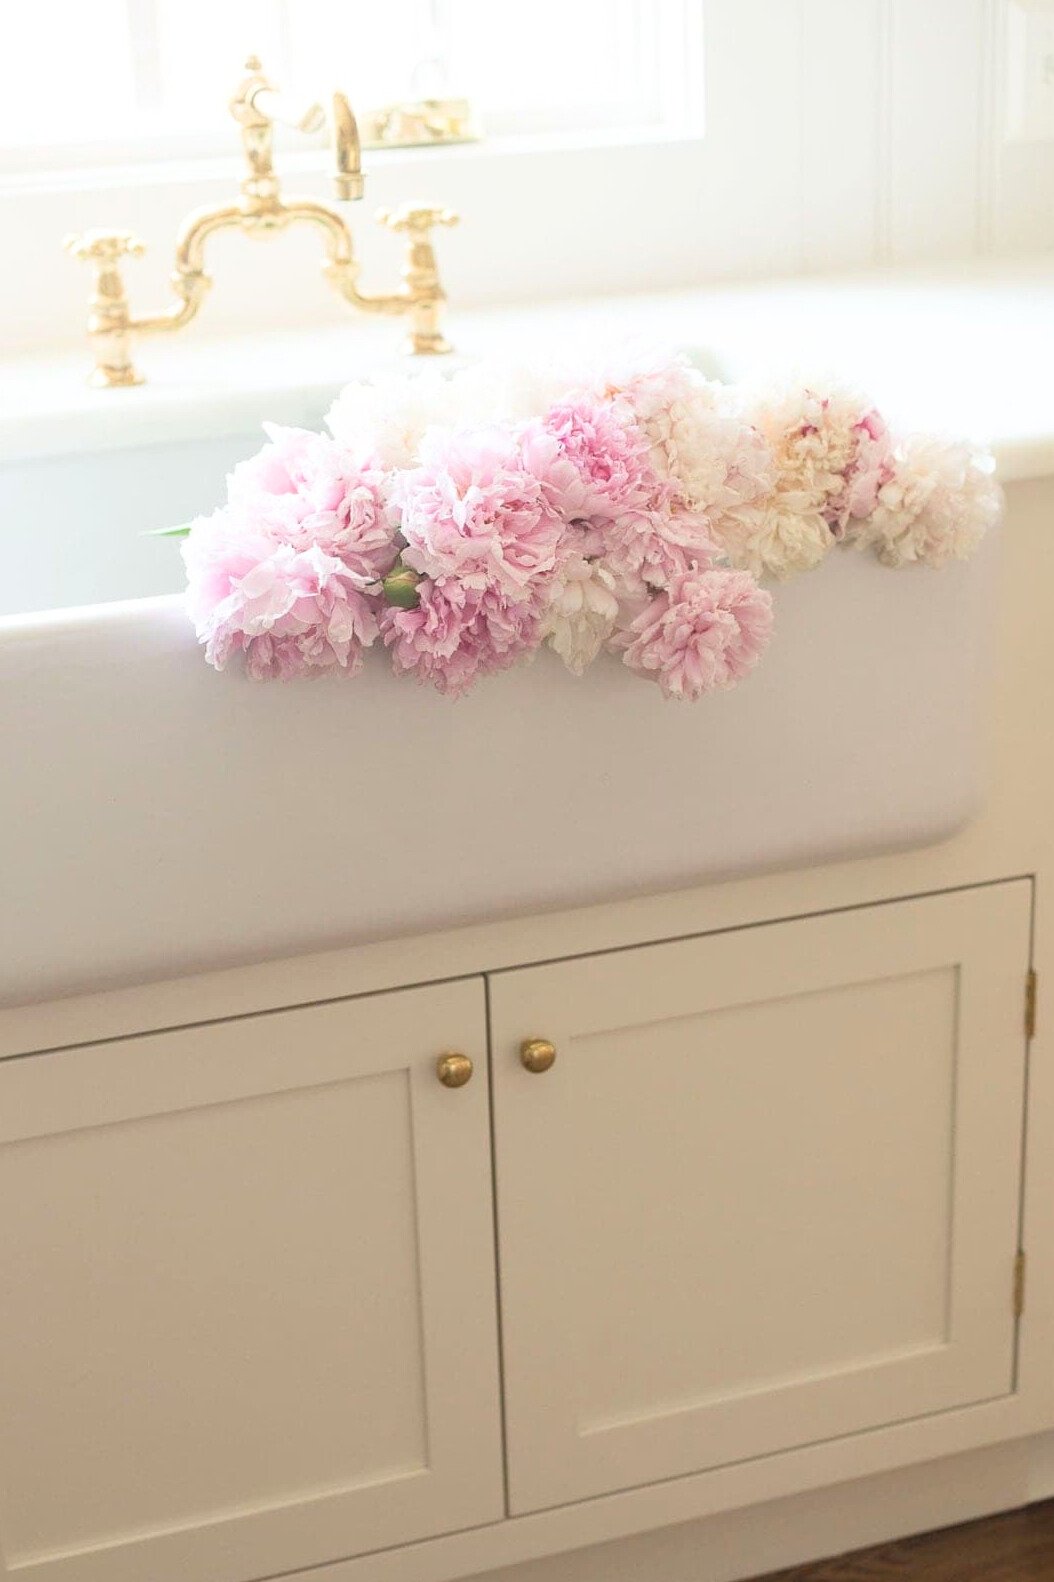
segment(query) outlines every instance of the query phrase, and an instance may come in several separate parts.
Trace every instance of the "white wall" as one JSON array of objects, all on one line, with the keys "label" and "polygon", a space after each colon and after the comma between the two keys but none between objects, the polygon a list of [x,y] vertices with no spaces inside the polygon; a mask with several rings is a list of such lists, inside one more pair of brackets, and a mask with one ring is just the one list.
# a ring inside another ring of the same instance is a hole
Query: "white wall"
[{"label": "white wall", "polygon": [[[705,136],[604,146],[476,148],[374,156],[366,204],[353,212],[368,285],[392,278],[394,247],[368,221],[375,205],[424,195],[450,203],[465,214],[461,230],[440,236],[443,267],[453,303],[471,303],[697,283],[717,277],[832,270],[1054,247],[1054,139],[1026,142],[1009,136],[1006,30],[1010,9],[1027,0],[698,0],[705,17]],[[0,256],[0,349],[76,341],[82,331],[88,272],[58,251],[63,233],[90,225],[132,225],[150,245],[150,256],[127,269],[134,308],[148,311],[164,302],[174,230],[186,208],[232,195],[238,160],[233,127],[230,161],[134,173],[131,187],[80,173],[0,187],[0,225],[8,243]],[[347,311],[317,277],[315,237],[292,234],[261,248],[239,236],[220,237],[211,252],[218,282],[202,321],[213,331],[337,321]],[[297,172],[286,186],[328,195],[323,175]]]}]

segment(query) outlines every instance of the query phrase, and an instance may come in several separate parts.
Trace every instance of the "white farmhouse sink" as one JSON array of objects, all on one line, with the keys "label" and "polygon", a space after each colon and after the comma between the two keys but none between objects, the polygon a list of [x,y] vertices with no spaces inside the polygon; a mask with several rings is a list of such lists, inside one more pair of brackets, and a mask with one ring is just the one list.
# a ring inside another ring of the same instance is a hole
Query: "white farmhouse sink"
[{"label": "white farmhouse sink", "polygon": [[[208,508],[220,497],[224,471],[259,445],[258,418],[317,425],[342,377],[392,357],[390,326],[356,328],[354,339],[260,337],[224,354],[188,343],[155,348],[155,383],[140,390],[80,394],[80,360],[0,393],[0,520],[17,532],[0,577],[0,723],[6,765],[0,792],[0,1005],[438,927],[935,841],[957,829],[978,805],[983,769],[978,707],[990,637],[994,541],[968,566],[894,572],[852,552],[835,552],[820,570],[776,588],[777,636],[756,674],[733,692],[687,706],[670,703],[609,659],[575,682],[549,653],[454,703],[392,677],[376,652],[359,679],[263,686],[206,668],[180,606],[181,564],[176,546],[141,534]],[[933,385],[930,420],[957,421],[956,391],[995,391],[984,426],[1004,409],[1010,378],[953,378],[962,314],[944,350],[926,342],[934,297],[821,284],[771,290],[760,312],[753,290],[715,300],[701,293],[458,316],[458,342],[467,355],[535,355],[592,321],[608,335],[653,334],[670,344],[711,345],[707,371],[738,375],[759,364],[791,366],[797,337],[837,349],[879,397]],[[992,369],[1008,341],[998,317],[984,356]]]},{"label": "white farmhouse sink", "polygon": [[981,763],[976,706],[991,612],[992,542],[971,565],[893,573],[852,552],[833,553],[822,568],[777,590],[777,636],[757,673],[737,690],[689,706],[671,703],[609,659],[576,682],[550,654],[454,703],[392,677],[376,652],[360,678],[263,685],[206,668],[176,595],[0,621],[0,708],[5,756],[0,812],[4,937],[0,960],[0,1003],[21,1003],[80,990],[538,909],[570,906],[732,875],[936,840],[956,830],[978,804]]}]

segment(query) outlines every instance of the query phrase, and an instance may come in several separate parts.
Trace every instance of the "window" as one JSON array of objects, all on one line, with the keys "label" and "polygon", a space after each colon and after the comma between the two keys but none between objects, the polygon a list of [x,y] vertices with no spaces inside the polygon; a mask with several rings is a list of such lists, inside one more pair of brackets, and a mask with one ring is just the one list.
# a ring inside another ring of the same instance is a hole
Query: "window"
[{"label": "window", "polygon": [[93,0],[39,0],[18,10],[17,46],[0,53],[0,161],[8,173],[222,153],[231,147],[224,107],[248,53],[257,53],[276,82],[311,99],[339,85],[360,109],[424,95],[469,97],[487,135],[683,130],[698,116],[698,0],[385,0]]}]

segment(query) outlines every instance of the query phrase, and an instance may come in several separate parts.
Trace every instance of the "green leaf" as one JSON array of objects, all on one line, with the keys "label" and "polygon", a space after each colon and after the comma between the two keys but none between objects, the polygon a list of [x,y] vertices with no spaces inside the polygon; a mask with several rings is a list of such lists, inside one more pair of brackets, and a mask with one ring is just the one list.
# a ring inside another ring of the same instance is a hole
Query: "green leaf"
[{"label": "green leaf", "polygon": [[142,536],[174,537],[187,537],[191,531],[191,524],[181,525],[150,530],[145,530]]}]

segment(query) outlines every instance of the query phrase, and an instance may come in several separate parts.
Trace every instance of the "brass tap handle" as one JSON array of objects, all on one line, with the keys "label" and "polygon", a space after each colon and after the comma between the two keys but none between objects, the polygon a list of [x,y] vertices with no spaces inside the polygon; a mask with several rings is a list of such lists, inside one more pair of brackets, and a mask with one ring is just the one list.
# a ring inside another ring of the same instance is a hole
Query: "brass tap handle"
[{"label": "brass tap handle", "polygon": [[466,1084],[472,1078],[474,1067],[472,1059],[462,1053],[450,1052],[438,1057],[436,1064],[437,1077],[441,1084],[449,1088],[457,1088]]},{"label": "brass tap handle", "polygon": [[137,257],[144,253],[146,247],[133,233],[124,230],[112,231],[101,229],[92,229],[83,233],[67,235],[63,242],[63,248],[78,260],[91,262],[97,266],[112,265],[124,256]]},{"label": "brass tap handle", "polygon": [[306,133],[314,133],[321,129],[325,121],[325,112],[320,104],[290,98],[279,91],[265,73],[258,57],[250,55],[244,65],[245,76],[236,89],[229,104],[231,115],[243,125],[263,126],[278,123]]},{"label": "brass tap handle", "polygon": [[129,231],[94,229],[66,237],[62,246],[76,259],[88,262],[94,270],[93,289],[89,304],[88,329],[95,352],[95,367],[89,379],[90,384],[99,387],[127,386],[142,383],[142,377],[132,365],[130,345],[130,311],[120,267],[122,258],[141,256],[145,250],[143,243]]},{"label": "brass tap handle", "polygon": [[520,1060],[525,1069],[534,1074],[543,1074],[553,1066],[557,1053],[555,1045],[548,1040],[533,1038],[522,1041],[520,1048]]},{"label": "brass tap handle", "polygon": [[269,123],[277,123],[308,134],[315,134],[325,126],[325,113],[322,104],[287,99],[281,92],[267,84],[261,84],[250,96],[248,102],[252,110]]},{"label": "brass tap handle", "polygon": [[408,203],[394,210],[381,210],[377,216],[378,223],[395,232],[407,232],[415,239],[425,240],[434,225],[453,226],[459,222],[460,217],[455,211],[442,207]]},{"label": "brass tap handle", "polygon": [[460,217],[450,209],[417,204],[406,204],[393,211],[382,210],[376,217],[390,231],[406,234],[408,245],[402,272],[411,323],[406,349],[413,355],[431,355],[447,353],[453,349],[440,330],[440,318],[445,296],[440,282],[431,233],[435,225],[452,226],[458,223]]}]

